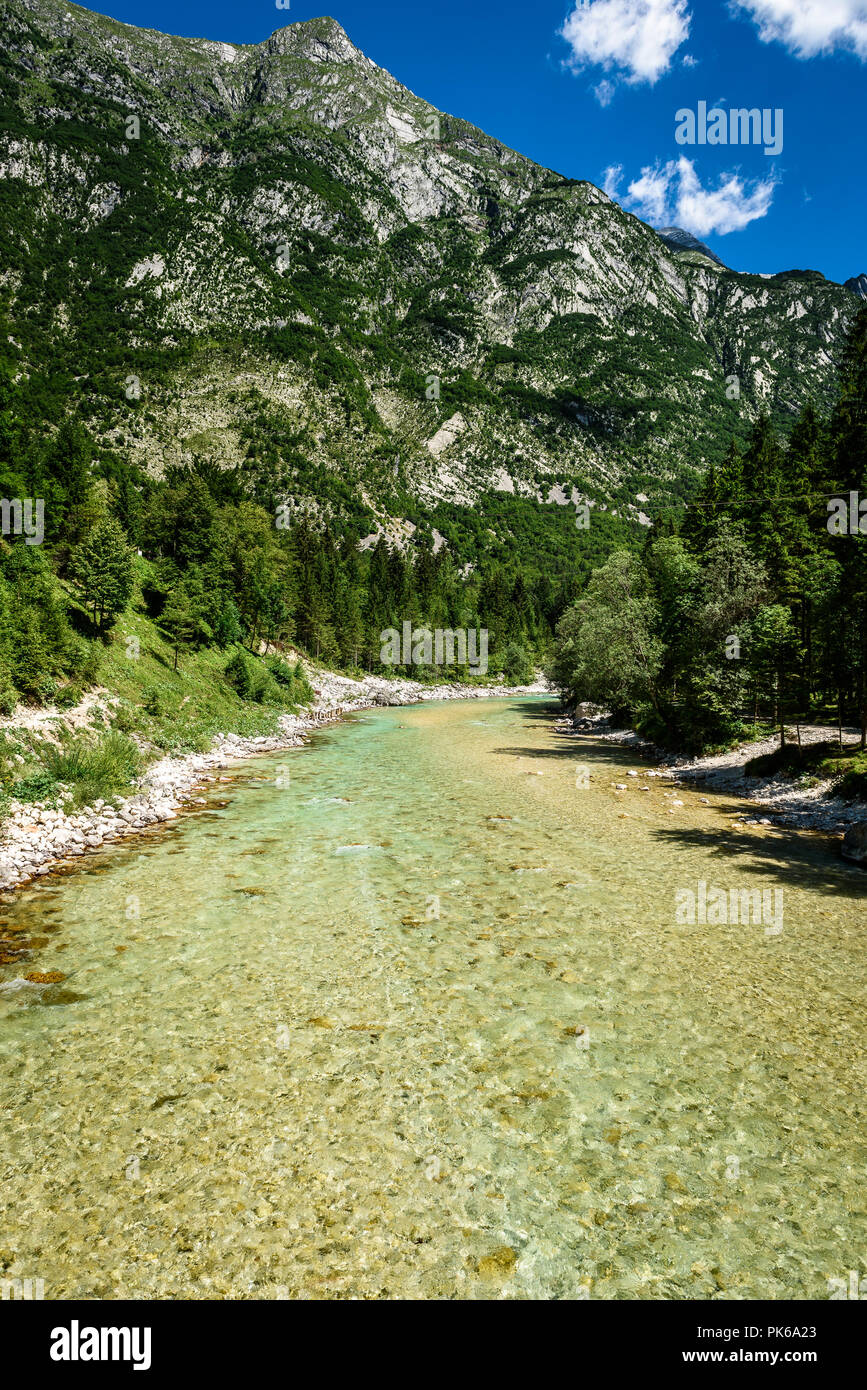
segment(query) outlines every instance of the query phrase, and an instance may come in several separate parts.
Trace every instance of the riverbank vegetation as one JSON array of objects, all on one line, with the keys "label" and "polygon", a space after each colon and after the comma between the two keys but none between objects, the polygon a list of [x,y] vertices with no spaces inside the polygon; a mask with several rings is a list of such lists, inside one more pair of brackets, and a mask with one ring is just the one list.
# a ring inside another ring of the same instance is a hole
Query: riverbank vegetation
[{"label": "riverbank vegetation", "polygon": [[[609,706],[618,718],[664,746],[696,751],[726,746],[750,733],[761,720],[772,720],[785,749],[788,728],[806,720],[859,726],[867,748],[867,309],[854,319],[843,358],[838,403],[827,422],[806,407],[786,440],[780,440],[765,417],[758,419],[744,452],[732,445],[724,462],[710,469],[694,504],[685,513],[660,516],[641,550],[612,551],[559,623],[551,674],[570,704],[589,699]],[[867,758],[851,758],[839,771],[851,793],[864,792]],[[786,751],[781,761],[801,760],[806,755]]]},{"label": "riverbank vegetation", "polygon": [[[568,702],[587,699],[606,704],[655,742],[691,750],[723,746],[772,719],[784,745],[786,726],[807,718],[859,723],[867,744],[867,533],[867,417],[867,307],[854,320],[843,362],[838,404],[827,422],[806,407],[785,441],[760,417],[743,450],[733,443],[725,459],[711,467],[691,507],[658,515],[649,531],[596,509],[586,530],[576,526],[572,509],[494,495],[474,509],[439,506],[402,547],[367,532],[368,515],[326,520],[280,499],[269,462],[253,456],[227,469],[202,456],[155,479],[117,451],[99,449],[76,413],[35,421],[33,386],[0,379],[0,493],[43,504],[44,538],[5,521],[0,550],[0,714],[8,716],[18,703],[75,707],[87,690],[107,690],[107,724],[146,747],[173,751],[203,747],[218,730],[270,732],[280,712],[310,702],[311,692],[296,653],[324,667],[441,681],[443,669],[381,665],[381,632],[403,625],[489,631],[488,681],[525,684],[543,659]],[[834,497],[845,499],[845,528],[832,535],[829,507]],[[472,668],[454,668],[447,678],[473,680]],[[841,773],[860,786],[861,763]],[[0,770],[7,789],[23,776]]]}]

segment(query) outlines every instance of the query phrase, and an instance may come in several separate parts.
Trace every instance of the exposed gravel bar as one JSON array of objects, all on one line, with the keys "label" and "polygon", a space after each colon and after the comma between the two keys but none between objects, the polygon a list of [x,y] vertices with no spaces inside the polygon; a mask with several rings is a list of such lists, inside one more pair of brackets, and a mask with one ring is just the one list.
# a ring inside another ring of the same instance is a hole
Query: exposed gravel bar
[{"label": "exposed gravel bar", "polygon": [[[778,746],[778,736],[744,744],[724,753],[697,758],[678,757],[647,742],[631,729],[613,729],[608,715],[592,707],[582,705],[576,715],[557,720],[557,729],[564,734],[588,735],[632,750],[643,759],[658,762],[656,774],[683,782],[699,783],[709,790],[736,795],[756,804],[757,815],[744,817],[740,824],[751,826],[774,826],[822,831],[843,840],[843,853],[855,862],[867,862],[867,803],[846,801],[830,794],[833,790],[833,780],[821,780],[808,787],[798,781],[779,777],[759,778],[745,776],[744,767],[751,759],[774,751]],[[801,725],[800,738],[804,744],[837,738],[837,727]],[[861,738],[857,729],[843,728],[843,741],[855,751]]]}]

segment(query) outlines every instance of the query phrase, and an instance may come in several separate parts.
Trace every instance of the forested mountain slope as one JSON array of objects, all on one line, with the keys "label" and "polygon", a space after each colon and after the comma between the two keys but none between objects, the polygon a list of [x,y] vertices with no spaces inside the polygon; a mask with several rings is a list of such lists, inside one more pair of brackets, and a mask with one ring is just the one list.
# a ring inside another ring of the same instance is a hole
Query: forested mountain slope
[{"label": "forested mountain slope", "polygon": [[459,119],[438,112],[365,57],[331,18],[290,25],[259,45],[241,46],[141,31],[58,0],[18,0],[0,5],[4,33],[0,141],[0,352],[35,408],[55,425],[73,402],[99,443],[155,474],[197,458],[237,466],[271,508],[283,502],[365,532],[426,530],[438,502],[466,506],[493,492],[567,504],[577,492],[634,518],[646,504],[678,496],[765,410],[778,425],[789,425],[808,399],[824,410],[833,398],[840,344],[857,297],[814,272],[788,272],[769,278],[734,273],[692,250],[679,251],[593,186],[546,171]]}]

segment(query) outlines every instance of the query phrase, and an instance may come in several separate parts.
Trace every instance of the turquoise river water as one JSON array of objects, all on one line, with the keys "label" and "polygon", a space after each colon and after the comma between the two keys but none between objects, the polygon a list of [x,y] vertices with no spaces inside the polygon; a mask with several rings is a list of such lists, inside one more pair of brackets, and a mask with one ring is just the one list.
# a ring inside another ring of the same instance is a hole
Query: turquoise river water
[{"label": "turquoise river water", "polygon": [[[736,800],[624,775],[641,764],[621,748],[556,735],[551,704],[518,699],[457,702],[373,712],[317,736],[309,747],[239,765],[228,784],[208,786],[209,806],[149,835],[105,849],[0,905],[0,934],[33,947],[25,965],[0,965],[0,1278],[42,1278],[46,1298],[828,1298],[832,1280],[865,1273],[864,1019],[867,878],[822,837],[735,827]],[[780,924],[678,922],[677,895],[701,885],[783,891]],[[66,976],[49,986],[19,983],[32,970]]]}]

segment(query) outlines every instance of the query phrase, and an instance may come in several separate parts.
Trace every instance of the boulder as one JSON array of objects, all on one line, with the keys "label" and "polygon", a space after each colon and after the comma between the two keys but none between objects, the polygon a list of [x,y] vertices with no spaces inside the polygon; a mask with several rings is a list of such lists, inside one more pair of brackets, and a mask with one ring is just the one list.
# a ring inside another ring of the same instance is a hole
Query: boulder
[{"label": "boulder", "polygon": [[842,853],[845,858],[853,862],[867,865],[867,821],[850,826],[847,830],[842,843]]}]

